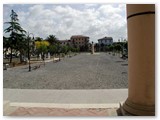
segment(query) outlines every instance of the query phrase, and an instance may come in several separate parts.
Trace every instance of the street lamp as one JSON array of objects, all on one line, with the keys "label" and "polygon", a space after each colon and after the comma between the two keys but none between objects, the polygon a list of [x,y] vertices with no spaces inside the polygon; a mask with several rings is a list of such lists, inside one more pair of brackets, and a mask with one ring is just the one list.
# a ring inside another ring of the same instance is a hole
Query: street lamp
[{"label": "street lamp", "polygon": [[31,71],[30,58],[30,43],[29,45],[30,41],[30,37],[29,36],[32,35],[33,35],[33,38],[31,39],[34,39],[34,35],[35,34],[31,33],[28,32],[28,37],[27,35],[28,43],[28,55],[29,67],[29,73]]},{"label": "street lamp", "polygon": [[58,43],[58,48],[59,60],[60,62],[60,57],[61,49],[60,45]]}]

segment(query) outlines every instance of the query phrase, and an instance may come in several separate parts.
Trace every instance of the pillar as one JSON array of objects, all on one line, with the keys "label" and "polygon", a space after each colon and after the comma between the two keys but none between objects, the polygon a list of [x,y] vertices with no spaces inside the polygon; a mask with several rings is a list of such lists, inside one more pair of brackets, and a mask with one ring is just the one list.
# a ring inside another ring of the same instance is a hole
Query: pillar
[{"label": "pillar", "polygon": [[155,115],[155,5],[153,4],[128,4],[127,7],[127,16],[128,38],[128,42],[129,54],[128,65],[129,63],[128,74],[129,83],[128,90],[128,97],[124,104],[123,105],[123,110],[128,113],[132,115],[147,116],[151,116]]}]

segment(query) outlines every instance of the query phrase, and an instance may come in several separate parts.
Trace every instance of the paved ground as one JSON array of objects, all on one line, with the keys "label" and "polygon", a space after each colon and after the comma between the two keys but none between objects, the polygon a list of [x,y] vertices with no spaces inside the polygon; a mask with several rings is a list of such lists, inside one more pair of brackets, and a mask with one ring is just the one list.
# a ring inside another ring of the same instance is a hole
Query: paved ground
[{"label": "paved ground", "polygon": [[32,107],[21,107],[17,108],[17,109],[8,115],[13,116],[97,116],[95,117],[102,116],[117,116],[116,110],[118,109],[116,108],[109,109],[105,108],[94,108],[78,109],[72,109],[56,108],[48,108]]},{"label": "paved ground", "polygon": [[43,66],[43,63],[36,64],[32,64],[32,68],[39,67],[31,72],[28,72],[28,66],[22,66],[14,68],[4,71],[4,87],[3,91],[4,109],[4,116],[11,116],[117,116],[117,110],[119,106],[119,102],[123,102],[126,100],[128,91],[126,88],[128,87],[127,78],[127,61],[123,60],[116,56],[109,55],[105,53],[102,53],[93,55],[87,54],[82,54],[75,56],[71,58],[66,58],[59,62],[53,64],[52,60],[47,62],[45,66]]},{"label": "paved ground", "polygon": [[65,108],[49,107],[45,106],[35,107],[30,106],[30,107],[13,106],[12,106],[10,102],[6,101],[4,103],[4,108],[3,106],[4,111],[3,112],[3,116],[98,116],[118,116],[117,109],[118,109],[117,107],[107,108],[100,108],[102,107],[96,108]]},{"label": "paved ground", "polygon": [[119,103],[123,103],[126,99],[127,98],[128,90],[126,89],[106,89],[76,90],[58,90],[30,89],[8,89],[4,88],[3,91],[4,106],[3,108],[4,116],[118,116],[117,111],[119,107]]},{"label": "paved ground", "polygon": [[127,80],[128,74],[127,75],[128,64],[126,60],[121,60],[118,56],[114,56],[104,53],[97,54],[93,55],[85,53],[73,57],[71,58],[66,58],[56,63],[50,62],[46,63],[45,67],[41,62],[41,65],[32,64],[32,68],[36,68],[37,65],[37,69],[33,70],[30,72],[28,72],[28,66],[22,66],[5,70],[4,69],[3,75],[4,83],[3,87],[6,88],[30,89],[112,89],[127,88],[128,86],[128,78]]},{"label": "paved ground", "polygon": [[[3,97],[4,101],[9,101],[13,103],[16,105],[21,106],[17,103],[21,103],[21,105],[29,106],[33,106],[29,103],[35,103],[34,106],[35,107],[43,106],[44,104],[41,103],[45,103],[45,105],[50,104],[47,106],[51,106],[50,102],[51,103],[53,103],[52,106],[53,107],[63,107],[61,108],[67,107],[65,108],[72,107],[89,107],[93,107],[95,108],[97,104],[102,107],[105,108],[103,107],[108,107],[108,105],[106,106],[106,104],[115,103],[113,104],[118,104],[119,107],[119,102],[121,102],[125,101],[127,97],[128,91],[127,89],[100,89],[82,90],[76,89],[68,90],[64,90],[38,89],[3,89]],[[90,106],[85,105],[87,104],[90,104]],[[60,106],[58,105],[63,104]],[[109,106],[109,107],[113,107],[111,106]]]},{"label": "paved ground", "polygon": [[126,99],[127,98],[128,90],[126,89],[103,89],[79,90],[75,89],[69,90],[59,90],[29,89],[8,89],[4,88],[3,91],[3,97],[4,103],[3,111],[5,116],[117,116],[117,111],[116,111],[119,107],[119,103],[123,103]]}]

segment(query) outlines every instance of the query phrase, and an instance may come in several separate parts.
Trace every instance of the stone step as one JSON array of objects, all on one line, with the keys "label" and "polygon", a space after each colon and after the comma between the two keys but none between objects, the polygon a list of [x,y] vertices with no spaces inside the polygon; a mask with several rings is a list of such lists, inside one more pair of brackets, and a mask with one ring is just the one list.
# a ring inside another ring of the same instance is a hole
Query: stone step
[{"label": "stone step", "polygon": [[10,106],[10,101],[4,101],[3,104],[3,116],[7,116],[14,112],[16,110],[17,110],[18,107],[16,106],[17,107],[13,106],[15,107]]},{"label": "stone step", "polygon": [[64,108],[68,109],[79,108],[119,108],[119,104],[117,103],[100,104],[74,104],[68,103],[70,104],[66,103],[39,103],[23,102],[13,102],[9,104],[11,105],[9,106],[16,107],[42,107],[46,108],[44,107],[51,108]]}]

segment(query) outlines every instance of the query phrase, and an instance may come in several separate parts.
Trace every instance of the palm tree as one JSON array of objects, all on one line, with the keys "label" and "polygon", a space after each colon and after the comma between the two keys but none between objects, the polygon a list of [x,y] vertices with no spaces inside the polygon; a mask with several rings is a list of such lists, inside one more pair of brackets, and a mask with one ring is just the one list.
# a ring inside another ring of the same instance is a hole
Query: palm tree
[{"label": "palm tree", "polygon": [[58,39],[54,36],[56,35],[49,35],[46,39],[50,44],[51,45],[58,43]]},{"label": "palm tree", "polygon": [[40,37],[36,37],[35,40],[36,41],[42,41],[44,39]]}]

